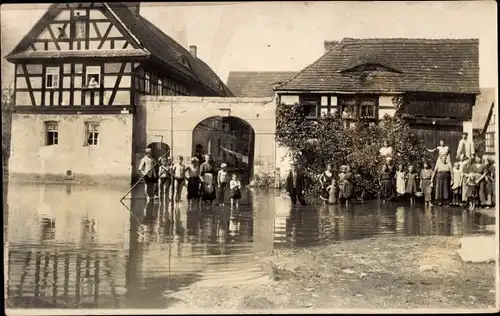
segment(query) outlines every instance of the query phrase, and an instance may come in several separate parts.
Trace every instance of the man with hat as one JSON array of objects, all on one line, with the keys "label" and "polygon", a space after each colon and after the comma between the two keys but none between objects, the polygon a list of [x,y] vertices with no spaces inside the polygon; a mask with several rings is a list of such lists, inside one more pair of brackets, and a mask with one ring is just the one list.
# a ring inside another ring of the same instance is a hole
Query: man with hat
[{"label": "man with hat", "polygon": [[464,132],[460,141],[459,142],[457,150],[456,158],[458,159],[462,153],[463,154],[468,158],[471,158],[475,153],[475,151],[474,146],[472,141],[468,140],[468,133]]},{"label": "man with hat", "polygon": [[286,181],[286,189],[289,194],[291,198],[292,204],[296,205],[297,199],[302,205],[306,204],[304,197],[304,193],[305,185],[304,177],[301,171],[293,164],[289,172]]},{"label": "man with hat", "polygon": [[145,186],[145,190],[146,196],[148,200],[155,195],[157,183],[157,176],[155,166],[156,161],[151,154],[151,148],[146,148],[145,152],[145,156],[141,159],[139,167],[139,172],[144,176]]}]

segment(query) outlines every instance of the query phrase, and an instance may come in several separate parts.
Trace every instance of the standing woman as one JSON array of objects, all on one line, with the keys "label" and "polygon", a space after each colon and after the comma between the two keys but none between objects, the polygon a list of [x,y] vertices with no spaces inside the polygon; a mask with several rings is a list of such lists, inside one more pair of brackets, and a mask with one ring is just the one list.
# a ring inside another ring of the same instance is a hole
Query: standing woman
[{"label": "standing woman", "polygon": [[380,198],[384,204],[386,202],[392,197],[392,173],[390,169],[387,164],[383,164],[381,172],[380,175],[379,186],[380,184]]},{"label": "standing woman", "polygon": [[213,164],[212,156],[208,154],[205,157],[205,162],[202,163],[200,167],[200,176],[202,188],[201,191],[201,199],[207,204],[212,204],[213,200],[215,200],[215,170]]},{"label": "standing woman", "polygon": [[345,165],[343,192],[342,191],[341,196],[345,201],[346,205],[350,204],[349,203],[349,199],[351,198],[353,189],[353,174],[351,173],[349,165]]},{"label": "standing woman", "polygon": [[424,162],[423,167],[423,168],[420,173],[420,188],[423,192],[424,196],[425,205],[431,205],[432,197],[432,175],[433,171],[430,167],[428,162]]},{"label": "standing woman", "polygon": [[325,171],[322,173],[319,179],[320,184],[322,188],[321,195],[320,193],[320,198],[325,202],[323,203],[327,204],[329,197],[329,193],[327,189],[331,184],[333,179],[334,179],[334,175],[332,171],[332,165],[328,164]]},{"label": "standing woman", "polygon": [[200,175],[199,160],[195,157],[191,157],[191,164],[187,168],[187,194],[188,206],[192,206],[192,200],[199,200],[200,184]]},{"label": "standing woman", "polygon": [[436,164],[433,175],[432,179],[436,178],[436,183],[435,198],[437,202],[437,205],[442,205],[444,201],[448,200],[450,195],[451,182],[452,168],[451,164],[448,162],[448,155],[442,155]]},{"label": "standing woman", "polygon": [[479,201],[476,201],[476,205],[481,207],[485,204],[487,199],[486,192],[486,183],[485,179],[487,171],[487,170],[486,166],[482,163],[482,160],[480,156],[476,156],[474,164],[472,165],[472,169],[471,171],[475,176],[477,187],[478,192],[477,197]]}]

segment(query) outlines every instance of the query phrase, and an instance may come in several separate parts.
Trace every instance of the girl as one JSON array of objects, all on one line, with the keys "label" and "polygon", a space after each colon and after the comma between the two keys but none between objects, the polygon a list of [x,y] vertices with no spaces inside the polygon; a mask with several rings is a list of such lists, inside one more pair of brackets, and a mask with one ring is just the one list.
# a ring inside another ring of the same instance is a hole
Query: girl
[{"label": "girl", "polygon": [[346,202],[345,203],[347,206],[351,196],[352,188],[352,173],[350,173],[350,171],[349,166],[345,165],[341,166],[341,171],[339,175],[339,198]]},{"label": "girl", "polygon": [[435,152],[437,149],[438,153],[438,157],[437,161],[439,161],[442,155],[443,156],[447,156],[447,160],[450,161],[449,147],[445,145],[445,144],[444,140],[440,140],[439,146],[438,146],[434,149],[427,149],[428,152]]},{"label": "girl", "polygon": [[227,170],[227,164],[222,162],[221,166],[221,170],[219,170],[217,178],[219,203],[220,206],[224,206],[224,197],[226,188],[229,181],[229,176]]},{"label": "girl", "polygon": [[172,181],[172,160],[169,156],[168,161],[167,158],[163,158],[160,160],[159,173],[159,182],[158,184],[160,197],[170,198],[170,196],[169,192]]},{"label": "girl", "polygon": [[185,179],[186,167],[184,163],[184,159],[183,156],[179,155],[178,157],[177,155],[177,161],[174,165],[172,171],[174,179],[175,201],[176,203],[180,202],[182,190],[185,182]]},{"label": "girl", "polygon": [[191,160],[191,164],[187,167],[187,171],[188,176],[187,181],[187,192],[188,206],[192,206],[192,200],[197,200],[199,197],[200,188],[199,167],[199,162],[198,158],[194,157]]},{"label": "girl", "polygon": [[403,165],[399,164],[398,169],[395,176],[396,180],[396,191],[399,197],[405,194],[406,185],[405,181],[406,177],[406,174],[403,168]]},{"label": "girl", "polygon": [[424,194],[424,198],[425,204],[430,206],[431,205],[432,195],[432,179],[431,181],[433,171],[432,170],[428,162],[424,162],[423,167],[420,174],[420,188]]},{"label": "girl", "polygon": [[380,198],[384,204],[385,203],[392,197],[392,173],[388,165],[384,163],[380,176],[380,180],[379,184],[380,186]]},{"label": "girl", "polygon": [[468,210],[472,211],[474,210],[476,206],[477,194],[477,189],[478,185],[476,181],[477,180],[476,176],[477,175],[473,173],[468,175],[467,180],[467,194],[466,192],[467,200],[467,206]]},{"label": "girl", "polygon": [[333,177],[330,184],[326,189],[327,190],[329,195],[328,200],[328,204],[334,204],[338,203],[338,192],[336,182],[336,181]]},{"label": "girl", "polygon": [[462,183],[463,179],[462,172],[460,165],[457,161],[454,165],[454,167],[452,175],[452,201],[451,205],[454,206],[459,206],[461,201],[462,187]]},{"label": "girl", "polygon": [[418,175],[416,171],[414,171],[414,168],[411,164],[408,169],[408,172],[406,176],[406,193],[410,195],[410,204],[413,204],[415,201],[415,194],[417,191],[417,187]]},{"label": "girl", "polygon": [[331,183],[334,178],[334,176],[332,170],[332,165],[328,164],[326,169],[321,175],[319,179],[322,188],[322,192],[319,197],[325,202],[323,203],[327,204],[329,197],[329,192],[327,188],[331,185]]},{"label": "girl", "polygon": [[231,208],[233,208],[234,201],[236,204],[237,209],[239,206],[239,201],[241,197],[241,191],[240,193],[241,187],[241,183],[238,179],[236,174],[233,174],[232,176],[232,180],[230,181],[231,199]]}]

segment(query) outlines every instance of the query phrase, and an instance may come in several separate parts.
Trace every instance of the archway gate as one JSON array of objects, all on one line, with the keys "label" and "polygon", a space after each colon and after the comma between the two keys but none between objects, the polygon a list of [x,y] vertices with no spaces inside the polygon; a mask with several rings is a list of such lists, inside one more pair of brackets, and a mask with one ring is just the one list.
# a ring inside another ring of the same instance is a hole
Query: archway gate
[{"label": "archway gate", "polygon": [[276,119],[275,115],[276,105],[274,98],[235,98],[201,97],[157,96],[145,96],[141,100],[136,113],[136,117],[134,138],[136,154],[141,152],[146,146],[157,141],[159,135],[170,148],[174,156],[181,155],[186,158],[191,157],[195,144],[193,144],[193,131],[199,123],[206,119],[214,116],[239,118],[249,124],[253,130],[255,136],[253,162],[253,174],[274,173],[276,166],[276,148],[275,135]]}]

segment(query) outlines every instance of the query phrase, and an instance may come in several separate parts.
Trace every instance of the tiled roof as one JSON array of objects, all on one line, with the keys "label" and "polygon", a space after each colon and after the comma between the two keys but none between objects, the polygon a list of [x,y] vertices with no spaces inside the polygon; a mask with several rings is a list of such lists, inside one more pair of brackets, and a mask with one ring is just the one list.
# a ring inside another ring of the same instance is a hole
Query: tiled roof
[{"label": "tiled roof", "polygon": [[[191,53],[149,21],[143,17],[134,13],[125,5],[117,3],[113,3],[111,7],[120,20],[125,24],[151,54],[158,59],[186,77],[200,82],[212,92],[215,96],[233,96],[231,92],[214,72],[200,59],[191,55]],[[188,67],[183,63],[183,59],[187,61]]]},{"label": "tiled roof", "polygon": [[16,54],[9,56],[9,59],[15,60],[16,59],[46,58],[53,58],[76,57],[147,57],[151,55],[140,49],[130,49],[128,50],[64,50],[34,51],[26,51]]},{"label": "tiled roof", "polygon": [[273,97],[275,94],[273,87],[286,82],[299,72],[277,72],[266,71],[262,72],[248,71],[233,71],[228,74],[227,85],[236,97]]},{"label": "tiled roof", "polygon": [[490,112],[492,108],[492,104],[495,102],[496,94],[495,88],[480,88],[480,94],[476,98],[476,103],[473,107],[472,121],[473,123],[473,129],[480,130],[484,128]]},{"label": "tiled roof", "polygon": [[[198,58],[194,57],[183,46],[179,44],[146,19],[132,11],[127,5],[117,2],[110,2],[108,6],[120,21],[130,32],[132,37],[138,40],[145,50],[147,50],[137,56],[143,56],[149,52],[151,57],[155,60],[159,61],[165,65],[173,72],[189,81],[197,82],[204,87],[208,96],[234,96],[231,92],[210,67]],[[22,58],[43,57],[47,56],[54,57],[61,57],[60,55],[71,57],[90,57],[107,55],[103,57],[113,57],[132,56],[128,54],[139,54],[133,50],[128,50],[124,52],[113,51],[113,53],[105,51],[93,52],[94,55],[89,51],[83,55],[67,55],[76,53],[69,53],[65,51],[53,51],[38,55],[42,52],[23,52],[32,42],[45,27],[46,23],[56,17],[66,5],[57,3],[50,6],[48,10],[10,54],[5,57],[9,60],[14,60],[15,57]],[[108,5],[105,3],[94,3],[97,5]]]},{"label": "tiled roof", "polygon": [[[479,43],[478,39],[411,39],[405,38],[383,39],[361,39],[345,38],[315,62],[302,70],[299,74],[287,83],[277,88],[276,91],[334,91],[357,92],[394,92],[417,91],[434,92],[479,93],[479,55],[478,51]],[[353,72],[345,71],[362,64],[378,64],[389,71],[371,71],[369,76],[362,76]]]}]

